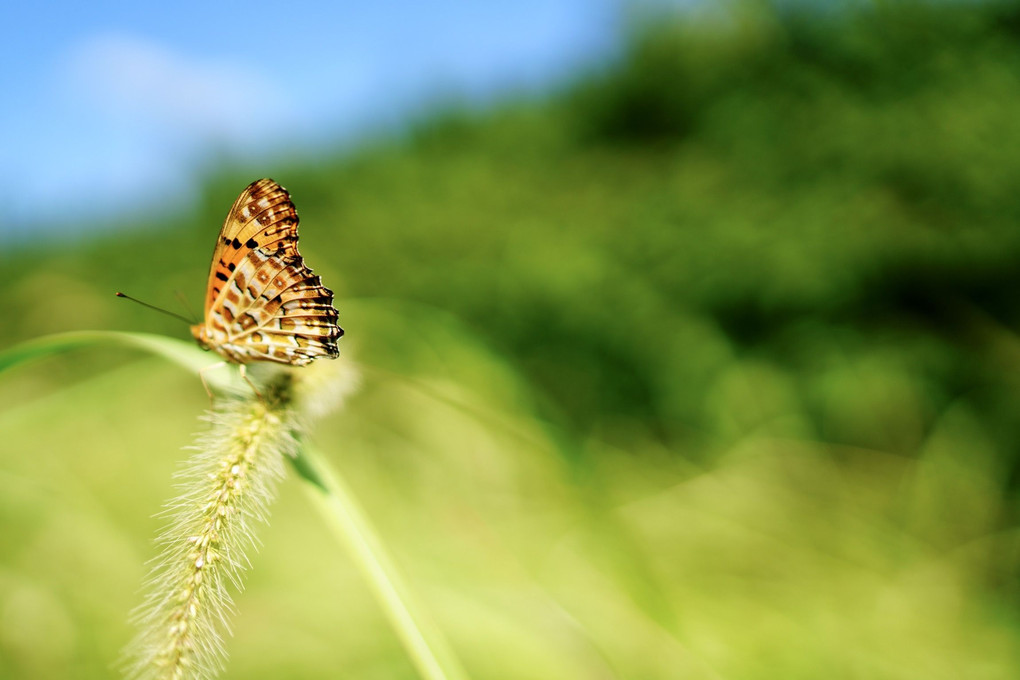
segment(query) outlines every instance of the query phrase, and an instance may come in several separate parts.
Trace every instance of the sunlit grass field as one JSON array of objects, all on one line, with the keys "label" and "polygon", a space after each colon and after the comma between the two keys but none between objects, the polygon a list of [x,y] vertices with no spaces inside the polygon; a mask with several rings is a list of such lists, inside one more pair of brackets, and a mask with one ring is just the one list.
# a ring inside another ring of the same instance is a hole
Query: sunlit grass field
[{"label": "sunlit grass field", "polygon": [[[704,18],[640,29],[622,61],[593,70],[545,101],[509,101],[491,110],[437,112],[396,138],[376,140],[334,159],[216,170],[197,208],[0,254],[5,304],[0,350],[45,334],[84,329],[144,331],[188,338],[185,326],[114,298],[117,289],[175,309],[177,289],[198,306],[217,229],[238,191],[258,176],[272,176],[290,189],[301,216],[301,252],[337,295],[343,359],[358,367],[361,388],[313,431],[313,441],[343,475],[435,630],[441,630],[471,678],[946,678],[1008,679],[1020,674],[1017,483],[1020,459],[1020,309],[1015,300],[1020,281],[1020,10],[1012,3],[940,8],[893,4],[849,13],[750,12],[728,22]],[[115,675],[159,527],[157,516],[209,401],[197,377],[141,352],[99,345],[0,372],[0,678],[103,678]],[[237,602],[225,678],[419,678],[353,563],[289,479],[284,482]]]}]

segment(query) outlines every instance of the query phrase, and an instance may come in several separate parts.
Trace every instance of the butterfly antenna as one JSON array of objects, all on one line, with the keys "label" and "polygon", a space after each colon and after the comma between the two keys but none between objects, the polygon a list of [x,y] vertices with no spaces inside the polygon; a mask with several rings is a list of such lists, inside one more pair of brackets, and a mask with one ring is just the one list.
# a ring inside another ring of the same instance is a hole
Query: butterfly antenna
[{"label": "butterfly antenna", "polygon": [[190,316],[193,319],[192,324],[198,324],[197,317],[194,313],[194,310],[190,306],[186,297],[180,289],[175,290],[175,295],[181,303],[185,310]]},{"label": "butterfly antenna", "polygon": [[187,318],[173,312],[160,308],[117,291],[116,296],[118,297],[127,299],[149,308],[163,313],[183,321],[191,325],[193,322]]}]

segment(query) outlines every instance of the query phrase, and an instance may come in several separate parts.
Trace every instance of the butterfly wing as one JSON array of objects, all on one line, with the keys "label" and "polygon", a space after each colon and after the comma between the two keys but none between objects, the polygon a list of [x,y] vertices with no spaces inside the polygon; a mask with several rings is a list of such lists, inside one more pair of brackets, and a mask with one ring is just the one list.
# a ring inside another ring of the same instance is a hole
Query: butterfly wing
[{"label": "butterfly wing", "polygon": [[217,301],[223,298],[226,285],[236,268],[250,251],[258,248],[270,253],[280,250],[283,256],[300,256],[297,247],[297,226],[300,219],[287,191],[272,179],[264,178],[251,183],[238,197],[229,211],[219,235],[213,255],[207,287],[205,310],[206,318]]},{"label": "butterfly wing", "polygon": [[344,331],[337,325],[338,314],[333,305],[333,294],[304,263],[297,246],[298,215],[286,190],[271,179],[261,179],[248,186],[234,203],[221,230],[213,256],[208,285],[205,313],[205,343],[225,357],[239,363],[261,360],[303,366],[318,357],[338,357],[337,341]]}]

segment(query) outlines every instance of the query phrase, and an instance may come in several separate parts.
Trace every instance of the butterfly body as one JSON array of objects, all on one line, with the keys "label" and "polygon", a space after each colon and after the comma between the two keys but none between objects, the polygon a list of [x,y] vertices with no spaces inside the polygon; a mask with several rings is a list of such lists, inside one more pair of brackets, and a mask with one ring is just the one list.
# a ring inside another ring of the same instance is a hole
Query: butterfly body
[{"label": "butterfly body", "polygon": [[248,186],[235,201],[220,232],[213,255],[206,295],[204,322],[191,327],[191,332],[202,347],[215,351],[229,361],[243,365],[255,361],[268,361],[301,367],[320,357],[338,357],[337,341],[343,334],[333,302],[333,294],[305,264],[298,250],[297,213],[287,191],[272,179],[260,179]]}]

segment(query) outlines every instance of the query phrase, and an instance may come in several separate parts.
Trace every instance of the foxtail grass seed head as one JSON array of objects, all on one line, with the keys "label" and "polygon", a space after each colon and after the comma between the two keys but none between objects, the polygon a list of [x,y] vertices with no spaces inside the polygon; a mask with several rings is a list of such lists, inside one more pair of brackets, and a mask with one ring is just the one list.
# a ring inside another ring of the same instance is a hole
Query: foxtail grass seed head
[{"label": "foxtail grass seed head", "polygon": [[[191,448],[194,452],[177,476],[179,495],[163,510],[169,524],[157,540],[161,550],[146,584],[147,594],[135,617],[141,630],[128,649],[128,676],[140,680],[212,679],[223,668],[226,655],[223,639],[230,634],[229,620],[234,610],[230,589],[242,589],[242,573],[249,564],[249,554],[257,547],[256,526],[267,520],[278,482],[283,478],[286,457],[296,455],[304,421],[301,403],[337,402],[336,387],[325,390],[302,384],[304,379],[298,372],[282,371],[273,375],[261,389],[263,399],[253,396],[218,403],[204,418],[210,425]],[[297,384],[302,398],[294,399]]]},{"label": "foxtail grass seed head", "polygon": [[355,364],[341,355],[337,360],[327,362],[317,361],[302,369],[299,375],[300,379],[295,381],[291,392],[295,410],[299,414],[305,425],[324,416],[341,407],[348,397],[359,389],[361,379],[360,374]]}]

